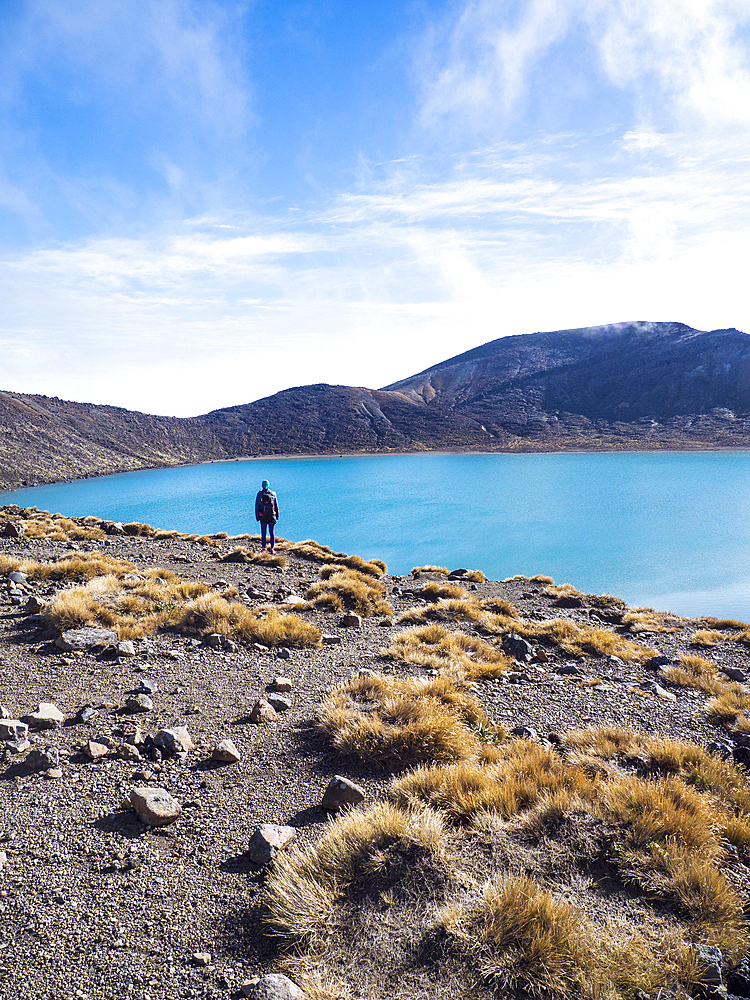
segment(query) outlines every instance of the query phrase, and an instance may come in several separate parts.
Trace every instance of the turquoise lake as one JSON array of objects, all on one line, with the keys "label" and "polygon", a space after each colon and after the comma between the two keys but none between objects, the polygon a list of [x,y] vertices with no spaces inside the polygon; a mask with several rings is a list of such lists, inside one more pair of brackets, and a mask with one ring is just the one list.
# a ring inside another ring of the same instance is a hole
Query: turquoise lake
[{"label": "turquoise lake", "polygon": [[151,470],[0,493],[0,504],[15,503],[75,516],[88,514],[191,532],[257,532],[252,506],[262,478],[268,478],[280,499],[279,535],[295,540],[312,538],[343,551],[386,560],[390,573],[403,575],[422,563],[481,569],[490,578],[543,573],[585,591],[616,594],[634,605],[644,605],[692,616],[713,615],[750,621],[750,452],[691,453],[412,455],[231,461],[163,470]]}]

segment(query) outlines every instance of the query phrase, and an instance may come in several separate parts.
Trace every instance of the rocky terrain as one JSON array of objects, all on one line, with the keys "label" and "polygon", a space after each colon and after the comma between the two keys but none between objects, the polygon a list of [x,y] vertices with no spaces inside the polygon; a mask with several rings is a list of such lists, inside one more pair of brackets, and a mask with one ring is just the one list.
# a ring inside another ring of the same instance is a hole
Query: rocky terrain
[{"label": "rocky terrain", "polygon": [[750,336],[737,330],[697,331],[683,324],[638,322],[500,338],[382,389],[321,384],[291,388],[254,402],[181,419],[5,391],[0,393],[0,489],[143,468],[269,454],[326,454],[444,449],[536,451],[579,449],[665,449],[747,447],[750,433]]},{"label": "rocky terrain", "polygon": [[[496,996],[491,982],[444,951],[427,961],[397,923],[388,932],[402,950],[384,960],[383,941],[351,916],[340,982],[325,976],[326,962],[271,935],[263,896],[273,867],[247,848],[261,823],[292,827],[298,847],[313,847],[336,815],[320,805],[336,774],[356,784],[367,808],[387,800],[391,783],[416,762],[354,753],[321,726],[321,706],[336,686],[372,672],[393,683],[443,674],[428,657],[389,654],[405,631],[431,624],[473,643],[460,674],[446,661],[446,677],[484,712],[470,738],[553,753],[571,731],[623,727],[653,739],[685,741],[746,787],[747,748],[741,720],[750,698],[744,679],[750,664],[750,634],[742,623],[688,620],[555,586],[546,578],[486,581],[479,575],[428,567],[408,577],[384,576],[381,610],[362,615],[305,600],[321,578],[325,553],[280,542],[284,565],[257,562],[258,540],[187,536],[106,524],[94,518],[69,520],[8,507],[0,510],[0,558],[5,566],[0,607],[0,714],[22,723],[18,733],[0,728],[0,930],[0,996],[88,1000],[256,996],[361,997]],[[131,583],[150,571],[170,572],[265,615],[291,611],[319,630],[311,644],[294,647],[233,640],[226,632],[170,626],[130,640],[51,627],[45,609],[77,580],[35,570],[96,553],[132,564]],[[641,921],[634,891],[603,878],[584,883],[576,861],[569,858],[544,884],[566,883],[566,898],[604,901],[621,921]],[[500,850],[535,872],[528,843],[512,825],[485,820],[460,850]],[[134,810],[132,789],[161,788],[178,803],[174,823],[150,825]],[[747,903],[750,890],[750,854],[740,842],[724,858],[724,876]],[[302,984],[303,993],[253,993],[252,976],[285,971]],[[743,996],[742,939],[718,957],[718,972]],[[667,905],[658,915],[662,945],[673,933],[673,910]],[[251,722],[254,707],[262,698],[277,704],[268,721]],[[182,726],[190,736],[176,745],[155,735]],[[711,987],[705,963],[692,977],[704,992]],[[417,922],[433,920],[440,907],[420,905]],[[715,945],[705,921],[693,940]],[[445,587],[464,591],[458,603],[438,594]],[[661,996],[691,988],[684,977]],[[722,712],[710,706],[722,697],[732,704]]]}]

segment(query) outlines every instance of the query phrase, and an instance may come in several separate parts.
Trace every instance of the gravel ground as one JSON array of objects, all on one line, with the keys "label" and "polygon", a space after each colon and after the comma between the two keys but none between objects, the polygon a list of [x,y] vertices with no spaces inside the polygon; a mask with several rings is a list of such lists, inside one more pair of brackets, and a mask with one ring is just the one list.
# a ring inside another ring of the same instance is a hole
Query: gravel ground
[{"label": "gravel ground", "polygon": [[[360,668],[400,672],[406,668],[379,660],[376,654],[401,627],[391,619],[364,619],[361,629],[342,628],[339,614],[305,613],[341,643],[292,653],[288,659],[244,647],[233,653],[215,652],[184,636],[168,635],[135,642],[135,658],[104,662],[92,654],[62,655],[25,622],[25,614],[2,596],[0,606],[0,701],[16,719],[35,710],[40,701],[55,703],[67,719],[61,728],[32,734],[32,748],[54,747],[60,752],[62,776],[53,779],[23,766],[24,754],[0,756],[0,1000],[27,995],[42,999],[222,997],[235,994],[243,979],[274,967],[274,948],[261,934],[255,902],[264,876],[246,857],[247,842],[258,823],[275,822],[296,826],[300,842],[314,841],[329,820],[318,804],[331,777],[340,772],[363,785],[370,800],[381,795],[390,777],[341,760],[311,728],[317,704],[331,687]],[[532,726],[541,737],[576,726],[615,723],[708,745],[718,735],[705,716],[705,694],[675,687],[676,702],[634,691],[633,687],[653,673],[602,657],[579,660],[581,675],[561,676],[556,672],[564,658],[551,654],[549,661],[526,671],[529,680],[479,682],[476,693],[492,718],[509,726]],[[249,585],[284,596],[303,593],[318,577],[318,565],[290,556],[286,570],[217,561],[235,545],[229,540],[213,548],[179,539],[155,540],[128,537],[75,545],[131,560],[140,568],[164,565],[187,579],[234,584],[243,594]],[[197,748],[182,761],[89,760],[80,749],[93,736],[116,739],[133,720],[150,734],[167,725],[187,725]],[[476,583],[476,596],[509,599],[526,618],[565,617],[590,624],[589,608],[555,608],[538,583]],[[169,790],[185,809],[177,823],[160,829],[143,826],[127,804],[129,789],[135,784],[154,784]],[[273,724],[251,725],[247,713],[277,672],[291,678],[293,706]],[[43,561],[67,553],[71,543],[0,538],[0,553]],[[668,657],[701,652],[689,643],[697,624],[686,622],[677,631],[640,637]],[[153,712],[135,717],[122,713],[125,697],[145,676],[157,682]],[[415,604],[413,579],[387,577],[388,596],[397,614]],[[212,748],[229,736],[243,755],[239,764],[221,765],[210,760]],[[747,669],[748,652],[736,643],[725,643],[723,661]],[[98,710],[88,725],[74,721],[79,708],[90,703]],[[28,591],[46,597],[54,585],[28,583]],[[210,953],[209,965],[197,965],[192,955]]]}]

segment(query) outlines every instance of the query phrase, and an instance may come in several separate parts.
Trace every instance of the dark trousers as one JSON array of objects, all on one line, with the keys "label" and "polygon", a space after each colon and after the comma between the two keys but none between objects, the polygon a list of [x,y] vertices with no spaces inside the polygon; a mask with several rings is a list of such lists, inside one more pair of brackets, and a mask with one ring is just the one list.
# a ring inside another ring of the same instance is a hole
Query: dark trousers
[{"label": "dark trousers", "polygon": [[270,545],[272,551],[275,547],[275,522],[260,521],[261,531],[261,546],[264,551],[266,547],[266,534],[268,529]]}]

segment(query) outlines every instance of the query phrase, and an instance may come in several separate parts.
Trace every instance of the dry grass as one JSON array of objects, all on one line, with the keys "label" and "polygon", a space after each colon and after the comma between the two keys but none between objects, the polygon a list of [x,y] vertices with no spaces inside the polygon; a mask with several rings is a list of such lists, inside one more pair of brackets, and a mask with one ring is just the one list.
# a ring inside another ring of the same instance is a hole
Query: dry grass
[{"label": "dry grass", "polygon": [[432,669],[457,679],[476,679],[502,676],[511,666],[511,662],[502,651],[477,638],[461,632],[452,632],[437,623],[397,633],[390,646],[379,652],[381,658]]},{"label": "dry grass", "polygon": [[654,655],[656,651],[649,647],[642,646],[610,630],[580,625],[568,619],[555,619],[540,622],[522,621],[508,623],[514,632],[526,639],[557,647],[566,655],[580,657],[587,655],[603,656],[615,655],[626,661],[642,662]]},{"label": "dry grass", "polygon": [[484,631],[489,632],[499,632],[504,625],[502,617],[489,611],[485,610],[481,601],[471,598],[445,598],[437,600],[433,605],[411,608],[398,617],[397,622],[414,624],[429,621],[440,621],[453,622],[464,621],[471,622]]},{"label": "dry grass", "polygon": [[427,601],[434,603],[442,599],[466,599],[468,595],[465,589],[459,586],[445,583],[430,582],[415,592],[415,596],[419,597]]},{"label": "dry grass", "polygon": [[713,695],[721,694],[726,682],[721,679],[713,662],[703,657],[683,653],[680,657],[680,666],[672,665],[662,670],[660,674],[664,679],[677,686],[694,688]]},{"label": "dry grass", "polygon": [[324,566],[321,575],[326,574],[325,578],[311,587],[305,596],[312,606],[340,611],[345,610],[351,611],[366,617],[393,614],[393,609],[385,599],[385,585],[380,581],[367,574],[346,567]]},{"label": "dry grass", "polygon": [[632,634],[647,633],[660,633],[675,632],[684,624],[684,620],[667,612],[657,612],[652,608],[633,608],[623,616],[622,623]]},{"label": "dry grass", "polygon": [[450,761],[491,757],[495,749],[485,740],[503,738],[505,730],[492,724],[485,715],[478,701],[449,678],[391,678],[374,674],[356,676],[333,690],[319,709],[317,728],[327,736],[331,745],[340,753],[380,766],[400,766],[430,761]]},{"label": "dry grass", "polygon": [[53,562],[41,562],[26,560],[0,555],[0,573],[6,574],[14,570],[19,570],[27,574],[30,578],[39,580],[46,579],[57,581],[85,580],[97,576],[113,575],[118,576],[137,572],[137,568],[133,563],[96,552],[88,553],[70,554]]},{"label": "dry grass", "polygon": [[552,751],[530,741],[515,740],[496,747],[494,763],[483,766],[475,761],[466,761],[447,766],[424,766],[411,771],[391,784],[389,792],[392,801],[403,807],[414,808],[423,805],[442,811],[452,823],[468,824],[488,813],[493,813],[507,820],[538,805],[541,800],[563,793],[568,801],[574,797],[593,798],[597,787],[589,775],[580,768],[567,763]]},{"label": "dry grass", "polygon": [[334,564],[354,570],[366,575],[378,578],[386,574],[387,568],[383,561],[378,559],[366,560],[356,555],[350,556],[344,553],[337,553],[329,547],[311,540],[295,543],[277,539],[277,547],[290,552],[301,558],[314,562]]},{"label": "dry grass", "polygon": [[745,688],[738,684],[725,684],[721,693],[711,699],[707,705],[706,710],[708,718],[715,722],[740,731],[750,731],[750,693]]},{"label": "dry grass", "polygon": [[207,593],[185,605],[176,624],[178,629],[203,633],[218,633],[245,643],[260,643],[268,647],[285,646],[300,648],[320,646],[321,632],[316,626],[292,614],[284,614],[273,611],[262,617],[243,604],[229,601],[214,593]]},{"label": "dry grass", "polygon": [[714,647],[720,642],[728,638],[723,632],[712,630],[697,630],[694,634],[692,640],[693,644],[705,648],[710,648]]},{"label": "dry grass", "polygon": [[448,576],[449,572],[447,567],[428,565],[418,567],[414,567],[411,572],[411,575],[417,578],[422,574],[431,574],[444,576]]},{"label": "dry grass", "polygon": [[287,560],[283,555],[276,553],[272,554],[267,551],[262,551],[249,554],[248,562],[255,564],[268,566],[285,567],[287,564]]},{"label": "dry grass", "polygon": [[400,854],[414,864],[417,855],[428,855],[434,865],[444,865],[446,843],[442,820],[437,814],[426,812],[410,814],[382,802],[364,810],[354,810],[333,822],[315,845],[304,849],[297,849],[278,856],[267,880],[264,896],[268,926],[274,935],[289,943],[302,941],[309,944],[326,936],[333,920],[335,903],[358,887],[377,891],[378,883],[389,883],[388,866],[393,864],[393,853]]}]

